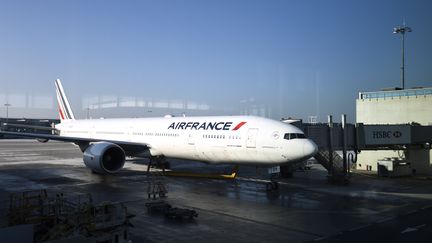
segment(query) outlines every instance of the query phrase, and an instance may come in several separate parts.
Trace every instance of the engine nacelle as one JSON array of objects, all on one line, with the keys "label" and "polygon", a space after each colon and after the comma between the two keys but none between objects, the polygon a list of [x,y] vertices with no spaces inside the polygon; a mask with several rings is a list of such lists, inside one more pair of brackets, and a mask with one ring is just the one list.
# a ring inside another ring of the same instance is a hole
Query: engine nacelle
[{"label": "engine nacelle", "polygon": [[94,143],[88,146],[84,152],[83,157],[85,165],[93,171],[99,173],[114,173],[120,170],[124,166],[125,162],[125,153],[123,149],[119,146],[115,144],[106,142],[97,142],[99,143]]}]

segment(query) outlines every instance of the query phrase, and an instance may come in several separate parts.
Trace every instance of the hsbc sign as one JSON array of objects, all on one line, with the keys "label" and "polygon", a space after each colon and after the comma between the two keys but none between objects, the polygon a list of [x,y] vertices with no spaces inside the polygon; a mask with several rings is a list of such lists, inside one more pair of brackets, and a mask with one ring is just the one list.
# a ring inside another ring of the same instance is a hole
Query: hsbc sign
[{"label": "hsbc sign", "polygon": [[411,140],[411,130],[409,125],[364,125],[364,131],[365,141],[366,145],[399,145],[410,144]]},{"label": "hsbc sign", "polygon": [[393,137],[394,138],[399,138],[403,136],[402,132],[400,131],[391,131],[385,130],[387,131],[373,131],[373,136],[372,134],[373,139],[381,139],[385,138],[389,139]]}]

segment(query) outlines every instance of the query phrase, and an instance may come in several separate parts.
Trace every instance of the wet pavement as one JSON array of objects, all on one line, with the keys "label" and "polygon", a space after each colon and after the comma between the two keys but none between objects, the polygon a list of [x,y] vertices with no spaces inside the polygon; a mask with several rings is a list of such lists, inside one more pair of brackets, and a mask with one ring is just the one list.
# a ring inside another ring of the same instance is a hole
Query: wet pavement
[{"label": "wet pavement", "polygon": [[[314,165],[311,170],[295,172],[294,178],[280,180],[280,187],[278,192],[266,192],[264,182],[268,180],[267,170],[241,166],[236,180],[230,180],[166,177],[162,179],[168,184],[167,202],[176,207],[194,209],[199,215],[196,219],[179,221],[165,219],[161,214],[148,214],[144,203],[149,201],[147,193],[148,182],[145,161],[129,159],[124,170],[114,175],[99,175],[91,173],[82,162],[82,154],[78,148],[68,143],[55,142],[41,143],[30,140],[0,140],[0,225],[5,225],[9,193],[26,190],[45,189],[53,193],[61,192],[68,196],[80,193],[91,193],[95,202],[112,201],[124,202],[129,212],[136,215],[131,221],[135,227],[130,230],[131,239],[135,242],[293,242],[317,241],[330,242],[335,241],[344,242],[348,239],[378,239],[386,234],[399,235],[412,241],[421,240],[431,231],[431,217],[421,216],[429,213],[428,206],[432,206],[432,180],[409,178],[378,178],[370,175],[354,174],[350,186],[329,185],[326,180],[326,171],[319,165]],[[171,161],[172,170],[214,172],[218,171],[225,172],[230,170],[230,166],[211,166],[193,162]],[[381,226],[393,230],[383,231],[375,230]]]}]

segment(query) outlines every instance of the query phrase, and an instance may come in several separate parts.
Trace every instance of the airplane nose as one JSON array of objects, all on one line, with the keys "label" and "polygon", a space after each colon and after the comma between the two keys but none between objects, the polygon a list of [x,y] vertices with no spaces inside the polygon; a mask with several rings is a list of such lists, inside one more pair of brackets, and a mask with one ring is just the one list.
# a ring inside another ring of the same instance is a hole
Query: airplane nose
[{"label": "airplane nose", "polygon": [[304,157],[311,157],[315,155],[318,151],[318,148],[316,144],[312,141],[308,139],[308,140],[305,141],[303,145],[303,153]]}]

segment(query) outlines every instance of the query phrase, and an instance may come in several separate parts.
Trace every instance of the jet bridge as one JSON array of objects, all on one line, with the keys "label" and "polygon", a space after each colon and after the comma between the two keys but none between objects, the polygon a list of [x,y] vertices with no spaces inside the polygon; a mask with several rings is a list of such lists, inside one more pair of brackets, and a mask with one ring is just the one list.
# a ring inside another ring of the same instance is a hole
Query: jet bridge
[{"label": "jet bridge", "polygon": [[315,155],[315,159],[328,170],[328,177],[329,181],[347,183],[349,182],[350,166],[357,161],[357,154],[363,150],[405,150],[414,148],[419,149],[430,150],[432,142],[432,126],[423,126],[416,124],[382,125],[366,125],[361,123],[355,124],[350,124],[346,122],[346,115],[342,115],[342,123],[334,123],[332,116],[328,116],[328,123],[311,124],[298,122],[296,125],[304,131],[307,137],[313,140],[319,148],[319,152]]}]

